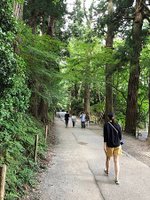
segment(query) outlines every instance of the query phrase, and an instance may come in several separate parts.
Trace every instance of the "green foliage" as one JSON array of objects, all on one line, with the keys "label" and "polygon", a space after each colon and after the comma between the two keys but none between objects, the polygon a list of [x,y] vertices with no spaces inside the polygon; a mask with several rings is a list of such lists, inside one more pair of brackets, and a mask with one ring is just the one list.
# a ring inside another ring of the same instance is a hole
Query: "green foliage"
[{"label": "green foliage", "polygon": [[[50,111],[49,118],[53,117],[52,113],[56,108],[71,105],[72,111],[76,111],[77,115],[83,108],[83,100],[84,92],[83,88],[86,82],[90,86],[91,98],[91,114],[95,115],[104,112],[105,102],[105,65],[112,65],[110,72],[113,76],[114,109],[120,123],[124,126],[125,122],[126,103],[128,86],[129,68],[128,64],[132,57],[131,40],[132,36],[130,22],[127,31],[123,31],[127,21],[123,20],[133,13],[132,1],[114,0],[114,13],[109,17],[106,11],[108,1],[100,1],[101,7],[97,6],[95,9],[96,17],[92,14],[92,6],[86,14],[82,8],[81,2],[77,0],[75,7],[70,17],[72,24],[69,24],[68,36],[74,36],[69,40],[68,51],[69,56],[65,59],[61,59],[64,52],[66,52],[64,45],[58,40],[45,35],[36,35],[25,25],[16,23],[12,14],[12,7],[14,0],[0,0],[0,20],[1,24],[0,31],[0,77],[1,77],[0,90],[0,164],[7,164],[8,168],[7,172],[6,195],[6,200],[18,200],[24,193],[24,188],[35,184],[34,177],[35,173],[38,169],[38,164],[33,163],[34,145],[35,135],[39,134],[40,142],[39,140],[38,156],[42,157],[46,148],[44,137],[44,131],[41,124],[37,121],[28,113],[28,109],[34,105],[35,101],[31,102],[31,97],[35,96],[37,106],[39,112],[41,100],[48,105],[48,110]],[[48,17],[51,16],[61,24],[62,17],[65,11],[65,4],[63,0],[58,0],[50,1],[46,0],[42,1],[25,1],[24,14],[24,18],[29,24],[33,20],[39,31],[46,32]],[[148,84],[150,56],[149,55],[150,50],[149,39],[147,36],[144,44],[140,59],[142,70],[140,80],[140,85],[138,99],[138,123],[142,128],[147,120],[148,110]],[[111,24],[114,32],[119,35],[119,39],[114,43],[114,49],[105,48],[103,43],[105,39],[95,37],[96,33],[105,33],[105,26]],[[21,57],[17,56],[14,52],[16,34],[18,31],[17,40],[19,43],[18,51]],[[93,26],[91,29],[85,23],[85,17],[89,14],[88,18]],[[92,24],[93,19],[99,20],[97,24]],[[23,0],[18,0],[19,3],[23,3]],[[62,75],[60,72],[60,63],[61,65]],[[42,23],[43,27],[40,27],[42,18]],[[122,42],[121,37],[126,41]]]},{"label": "green foliage", "polygon": [[48,102],[50,110],[54,110],[61,96],[60,95],[60,90],[61,84],[60,86],[61,76],[59,70],[59,64],[60,60],[61,52],[64,47],[62,43],[58,40],[49,37],[49,36],[45,35],[39,36],[41,35],[33,35],[31,29],[23,25],[21,27],[20,37],[22,41],[21,46],[20,44],[21,53],[22,57],[23,57],[27,64],[27,71],[29,78],[30,76],[29,81],[31,84],[31,89],[38,97],[43,99]]},{"label": "green foliage", "polygon": [[141,57],[140,58],[140,62],[142,66],[142,70],[144,68],[148,70],[150,69],[149,65],[150,61],[150,37],[147,37],[146,43],[142,50]]},{"label": "green foliage", "polygon": [[37,167],[33,162],[34,138],[35,134],[39,134],[40,138],[39,151],[39,156],[43,154],[43,150],[45,147],[44,142],[44,138],[43,129],[30,116],[26,114],[29,107],[31,93],[27,85],[27,71],[25,62],[18,56],[14,52],[14,40],[17,28],[16,29],[16,24],[12,14],[12,1],[8,0],[2,0],[0,3],[0,7],[1,11],[0,16],[1,25],[0,32],[0,77],[1,77],[0,90],[1,95],[0,100],[0,164],[5,164],[8,166],[7,169],[6,196],[6,200],[14,200],[19,198],[23,193],[23,188],[25,184],[29,185],[33,184],[33,179],[29,176],[35,177],[32,176],[34,171]]},{"label": "green foliage", "polygon": [[104,101],[93,105],[92,107],[91,105],[91,114],[94,114],[92,115],[100,113],[104,113],[105,105],[104,106]]},{"label": "green foliage", "polygon": [[[119,59],[114,57],[116,52],[111,49],[106,48],[101,44],[100,43],[99,39],[95,37],[92,37],[90,41],[87,42],[87,38],[86,37],[81,39],[72,38],[68,46],[69,56],[66,60],[67,64],[64,65],[66,66],[62,66],[62,71],[64,75],[64,80],[67,81],[68,87],[73,87],[73,85],[79,83],[77,84],[81,86],[80,94],[80,98],[83,98],[83,88],[84,84],[86,84],[90,85],[91,93],[93,92],[91,91],[97,91],[98,95],[103,92],[103,96],[104,94],[104,83],[105,65],[107,64],[111,64],[115,66],[115,65],[119,63]],[[91,104],[93,105],[94,98],[91,95]],[[104,107],[104,103],[103,101],[102,104]],[[104,101],[104,97],[103,100]]]},{"label": "green foliage", "polygon": [[114,65],[116,61],[114,61],[113,57],[113,53],[111,49],[107,49],[102,47],[99,43],[98,39],[94,38],[93,42],[89,42],[89,43],[83,40],[80,40],[72,39],[70,43],[69,44],[69,50],[70,56],[67,60],[68,67],[66,73],[66,74],[70,74],[68,78],[72,81],[74,80],[91,83],[91,82],[100,81],[97,79],[99,74],[102,70],[100,69],[104,68],[105,64],[114,63]]},{"label": "green foliage", "polygon": [[[16,31],[15,22],[15,21],[12,14],[12,6],[13,0],[1,0],[0,3],[0,8],[1,12],[0,15],[1,29],[3,33],[8,34],[8,33],[11,34],[15,32]],[[6,38],[7,40],[7,37]]]},{"label": "green foliage", "polygon": [[14,34],[16,30],[15,25],[14,18],[13,20],[11,6],[12,1],[10,0],[8,1],[4,0],[0,2],[0,11],[1,9],[0,18],[1,25],[0,30],[0,78],[1,76],[0,90],[1,96],[5,88],[11,86],[12,82],[12,77],[15,72],[16,61],[14,57],[13,49],[12,47],[14,38]]},{"label": "green foliage", "polygon": [[68,21],[69,20],[73,23],[69,23],[69,25],[67,26],[69,26],[65,34],[70,37],[72,37],[81,38],[84,32],[84,24],[83,26],[84,13],[82,7],[81,1],[80,0],[76,0],[73,11],[72,11],[68,17]]},{"label": "green foliage", "polygon": [[149,104],[148,93],[149,89],[148,87],[150,71],[149,62],[150,64],[150,45],[149,40],[150,42],[150,37],[148,37],[147,40],[147,42],[143,48],[141,53],[140,60],[141,68],[142,68],[140,80],[139,96],[138,101],[138,118],[137,123],[138,123],[140,127],[145,128],[145,125],[148,121],[148,116]]},{"label": "green foliage", "polygon": [[[4,90],[5,97],[0,99],[0,121],[1,125],[0,140],[0,147],[2,154],[0,164],[5,163],[8,167],[7,179],[6,190],[6,199],[17,199],[16,194],[19,196],[23,193],[23,184],[31,184],[33,180],[27,173],[23,180],[24,175],[23,170],[29,170],[33,173],[34,167],[31,171],[30,164],[33,159],[34,147],[34,138],[35,134],[39,134],[41,139],[40,145],[43,149],[44,140],[44,136],[43,131],[33,121],[30,116],[26,115],[25,113],[28,108],[29,104],[30,91],[27,87],[25,79],[25,66],[23,61],[18,57],[16,63],[17,63],[16,72],[12,78],[12,87]],[[41,150],[41,154],[43,153]]]},{"label": "green foliage", "polygon": [[[60,28],[62,26],[63,17],[66,11],[66,2],[65,4],[64,0],[45,0],[41,1],[41,0],[32,1],[26,0],[24,6],[24,13],[23,17],[24,19],[27,23],[29,25],[33,28],[37,29],[42,26],[42,31],[43,33],[47,33],[48,23],[49,16],[50,17],[54,19],[55,28],[55,31],[56,35],[59,35],[61,31]],[[61,26],[60,26],[56,25],[60,22]],[[57,28],[55,27],[57,26]]]},{"label": "green foliage", "polygon": [[3,121],[3,131],[1,131],[0,135],[0,139],[1,143],[0,148],[3,155],[3,156],[0,162],[1,164],[4,163],[8,166],[7,176],[6,189],[6,199],[18,199],[17,196],[19,197],[24,193],[24,189],[25,185],[32,186],[35,182],[35,180],[34,171],[37,170],[37,165],[33,162],[34,152],[34,142],[35,134],[39,134],[40,141],[39,144],[39,156],[44,154],[43,153],[43,149],[44,150],[46,146],[44,146],[44,131],[45,130],[41,129],[41,125],[38,125],[36,121],[35,123],[31,117],[27,115],[23,115],[22,113],[18,113],[14,115],[15,119],[10,118],[12,119],[9,121]]},{"label": "green foliage", "polygon": [[74,114],[79,115],[84,108],[83,107],[83,103],[81,98],[77,99],[73,98],[71,102],[71,105],[72,113],[76,113]]},{"label": "green foliage", "polygon": [[53,16],[58,17],[62,16],[64,11],[65,11],[65,5],[63,0],[53,0],[51,1],[47,0],[39,1],[41,0],[36,0],[36,2],[31,1],[27,1],[25,5],[25,11],[29,13],[36,12],[38,16],[39,15],[42,14],[44,11],[44,13],[48,19],[48,16]]}]

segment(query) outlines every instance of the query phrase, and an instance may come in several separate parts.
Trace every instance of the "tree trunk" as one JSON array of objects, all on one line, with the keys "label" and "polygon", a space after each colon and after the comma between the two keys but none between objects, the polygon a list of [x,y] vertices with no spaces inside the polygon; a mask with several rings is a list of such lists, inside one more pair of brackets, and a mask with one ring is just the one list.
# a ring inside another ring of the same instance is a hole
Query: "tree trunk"
[{"label": "tree trunk", "polygon": [[51,36],[52,38],[54,35],[55,31],[54,27],[55,21],[55,17],[51,16],[49,16],[48,21],[47,34]]},{"label": "tree trunk", "polygon": [[29,88],[31,88],[32,94],[31,94],[30,109],[29,110],[32,115],[37,119],[38,117],[38,110],[39,98],[37,92],[38,88],[39,88],[37,83],[35,82],[37,81],[31,81],[33,82],[29,83]]},{"label": "tree trunk", "polygon": [[[106,90],[106,94],[105,111],[105,116],[106,120],[107,118],[108,113],[113,111],[113,96],[112,81],[113,81],[112,78],[112,74],[110,73],[111,65],[106,65],[105,72]],[[112,50],[113,46],[113,42],[114,36],[113,25],[114,24],[111,23],[107,24],[107,33],[106,44],[106,48],[111,48]],[[110,18],[111,18],[113,11],[113,1],[111,0],[109,0],[108,5],[108,13]]]},{"label": "tree trunk", "polygon": [[49,123],[48,122],[48,104],[42,97],[38,108],[38,115],[41,121],[45,124]]},{"label": "tree trunk", "polygon": [[18,19],[22,19],[23,17],[23,4],[17,3],[15,0],[14,2],[13,9],[13,13],[17,20]]},{"label": "tree trunk", "polygon": [[150,137],[150,69],[149,71],[149,81],[148,79],[149,83],[149,95],[148,93],[149,97],[149,119],[148,132],[148,137]]},{"label": "tree trunk", "polygon": [[6,177],[6,169],[7,169],[6,165],[2,165],[4,166],[0,167],[0,200],[4,200],[5,196],[5,191]]},{"label": "tree trunk", "polygon": [[77,83],[75,83],[72,88],[71,91],[71,96],[74,98],[78,99],[79,89],[79,85],[78,87]]},{"label": "tree trunk", "polygon": [[34,92],[32,92],[31,98],[30,109],[29,109],[32,115],[37,119],[38,117],[38,97],[36,93]]},{"label": "tree trunk", "polygon": [[[13,9],[13,13],[14,17],[18,20],[22,20],[23,18],[23,4],[18,3],[15,1],[14,0]],[[20,43],[20,39],[17,35],[16,39],[13,44],[14,52],[18,54],[20,53],[20,50],[18,46],[20,46],[18,44]]]},{"label": "tree trunk", "polygon": [[[45,124],[49,123],[48,122],[48,102],[42,98],[41,99],[38,110],[38,114],[40,118],[41,121]],[[49,16],[48,21],[47,34],[51,36],[52,38],[54,35],[54,28],[55,18],[53,16]]]},{"label": "tree trunk", "polygon": [[74,96],[77,100],[78,99],[79,89],[79,87],[76,83],[74,86]]},{"label": "tree trunk", "polygon": [[37,14],[34,9],[31,13],[30,22],[29,20],[29,25],[32,29],[32,33],[35,34],[36,33],[37,25]]},{"label": "tree trunk", "polygon": [[127,103],[126,118],[125,131],[128,133],[135,135],[136,135],[136,131],[137,111],[137,107],[138,89],[139,85],[140,67],[139,60],[140,54],[142,47],[142,36],[141,38],[142,33],[143,17],[143,7],[142,2],[141,0],[137,0],[136,3],[135,17],[134,19],[132,33],[132,54],[130,64],[130,73],[128,87],[128,94]]},{"label": "tree trunk", "polygon": [[90,86],[87,84],[85,84],[84,89],[84,112],[90,114]]}]

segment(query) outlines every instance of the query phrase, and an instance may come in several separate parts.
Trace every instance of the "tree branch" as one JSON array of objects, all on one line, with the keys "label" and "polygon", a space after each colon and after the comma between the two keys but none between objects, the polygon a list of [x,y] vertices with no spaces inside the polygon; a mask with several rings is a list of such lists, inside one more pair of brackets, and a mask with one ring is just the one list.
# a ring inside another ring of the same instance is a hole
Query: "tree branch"
[{"label": "tree branch", "polygon": [[85,1],[87,0],[83,0],[83,8],[85,17],[87,21],[87,24],[89,24],[89,20],[87,14],[86,15],[86,10]]},{"label": "tree branch", "polygon": [[142,4],[144,7],[148,12],[149,13],[150,13],[150,9],[148,8],[148,4],[147,6],[143,1]]}]

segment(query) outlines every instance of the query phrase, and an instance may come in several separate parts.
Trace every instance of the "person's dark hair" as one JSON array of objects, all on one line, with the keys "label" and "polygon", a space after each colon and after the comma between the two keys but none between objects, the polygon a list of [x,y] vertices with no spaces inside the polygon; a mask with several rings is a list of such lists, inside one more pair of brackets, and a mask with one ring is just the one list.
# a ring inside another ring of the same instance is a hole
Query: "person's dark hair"
[{"label": "person's dark hair", "polygon": [[108,115],[109,120],[113,121],[111,122],[114,123],[115,122],[114,117],[114,115],[111,111]]}]

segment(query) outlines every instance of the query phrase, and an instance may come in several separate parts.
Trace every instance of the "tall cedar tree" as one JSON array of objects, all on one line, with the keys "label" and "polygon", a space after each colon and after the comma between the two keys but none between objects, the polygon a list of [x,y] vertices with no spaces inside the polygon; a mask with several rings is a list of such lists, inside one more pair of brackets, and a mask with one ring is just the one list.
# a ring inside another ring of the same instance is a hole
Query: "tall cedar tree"
[{"label": "tall cedar tree", "polygon": [[144,17],[145,13],[144,15],[145,6],[144,6],[146,2],[145,0],[136,0],[136,2],[134,16],[132,28],[132,35],[131,42],[132,54],[130,60],[130,74],[128,86],[127,108],[126,113],[126,120],[125,131],[134,135],[136,134],[137,116],[137,111],[138,91],[139,86],[140,66],[140,55],[142,48],[143,38],[142,33],[142,29]]},{"label": "tall cedar tree", "polygon": [[[55,37],[55,26],[56,22],[60,20],[63,16],[64,15],[66,6],[63,0],[58,1],[50,0],[42,0],[44,1],[38,0],[29,0],[25,2],[23,19],[30,25],[34,34],[40,32],[43,34],[47,34],[51,37]],[[43,86],[38,84],[37,80],[33,78],[30,82],[30,86],[32,89],[31,105],[30,108],[32,114],[37,118],[39,117],[44,123],[47,123],[48,119],[48,101],[41,96],[40,98],[38,94],[39,93],[40,93],[44,90]],[[57,71],[59,70],[57,66]],[[33,87],[34,84],[34,89]]]},{"label": "tall cedar tree", "polygon": [[26,22],[32,27],[33,33],[37,33],[37,28],[41,27],[40,28],[42,32],[42,33],[46,33],[51,36],[54,36],[55,34],[55,26],[57,21],[61,20],[61,19],[66,11],[66,5],[64,2],[64,0],[55,1],[55,0],[32,0],[28,0],[25,2],[24,9],[24,15],[23,17]]},{"label": "tall cedar tree", "polygon": [[[109,0],[105,1],[101,1],[97,10],[98,11],[102,11],[100,12],[104,13],[104,18],[100,16],[98,19],[97,26],[96,24],[98,32],[102,33],[103,35],[105,32],[105,25],[107,25],[106,42],[106,48],[112,49],[113,51],[113,45],[115,34],[117,34],[119,30],[122,26],[123,28],[124,21],[125,15],[126,17],[127,9],[130,8],[132,6],[133,0],[132,1],[116,0]],[[113,79],[112,68],[114,68],[114,66],[110,64],[108,65],[106,65],[105,72],[105,78],[106,82],[105,91],[106,89],[105,95],[106,93],[105,112],[106,118],[107,120],[107,116],[108,112],[112,112],[114,110],[113,99],[113,91],[112,87],[113,83]],[[107,8],[107,13],[106,11]]]}]

